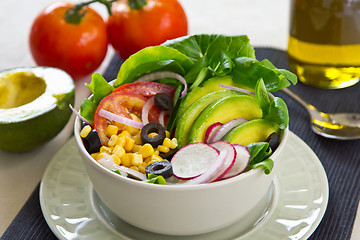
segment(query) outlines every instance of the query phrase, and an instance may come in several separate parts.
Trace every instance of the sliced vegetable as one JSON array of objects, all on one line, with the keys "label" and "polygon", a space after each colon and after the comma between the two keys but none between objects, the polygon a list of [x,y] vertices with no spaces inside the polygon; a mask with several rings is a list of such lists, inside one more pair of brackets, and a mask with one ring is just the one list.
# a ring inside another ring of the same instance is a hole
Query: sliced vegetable
[{"label": "sliced vegetable", "polygon": [[124,117],[121,116],[110,112],[103,109],[99,109],[101,110],[98,113],[98,115],[107,119],[111,121],[116,121],[114,122],[122,123],[122,124],[134,127],[141,129],[144,126],[143,123],[138,122],[128,118]]},{"label": "sliced vegetable", "polygon": [[148,178],[149,174],[160,175],[164,177],[165,179],[171,177],[173,174],[172,166],[170,162],[168,161],[156,161],[156,162],[149,164],[145,169],[146,175]]},{"label": "sliced vegetable", "polygon": [[230,90],[232,90],[240,92],[251,95],[255,95],[254,92],[252,92],[248,90],[241,88],[228,85],[223,84],[219,84],[219,87]]},{"label": "sliced vegetable", "polygon": [[227,142],[223,141],[219,141],[211,144],[209,145],[212,147],[213,147],[219,151],[220,153],[225,151],[227,152],[227,156],[224,163],[223,164],[216,174],[210,179],[210,182],[216,181],[222,179],[229,171],[233,166],[237,155],[236,151],[233,145]]},{"label": "sliced vegetable", "polygon": [[173,157],[171,161],[173,168],[173,173],[176,178],[183,179],[191,179],[196,177],[202,174],[208,170],[218,159],[219,151],[212,147],[206,144],[202,143],[194,143],[186,146],[180,149]]},{"label": "sliced vegetable", "polygon": [[170,110],[174,107],[174,103],[171,97],[168,95],[164,93],[157,93],[155,96],[154,102],[156,107],[160,110],[165,111]]},{"label": "sliced vegetable", "polygon": [[221,170],[225,162],[228,157],[228,153],[226,150],[221,152],[220,153],[216,160],[204,173],[197,177],[187,181],[188,182],[182,183],[186,185],[201,184],[206,183],[211,181],[218,172],[219,171]]},{"label": "sliced vegetable", "polygon": [[164,93],[168,95],[172,98],[174,97],[175,89],[175,88],[167,84],[164,84],[156,82],[132,82],[134,83],[130,83],[124,84],[116,88],[115,88],[113,92],[130,92],[138,94],[148,98],[153,96],[157,94],[158,93]]},{"label": "sliced vegetable", "polygon": [[247,147],[242,145],[237,144],[233,144],[234,149],[235,147],[236,152],[236,156],[235,161],[233,166],[228,172],[228,173],[223,176],[222,179],[225,179],[233,177],[238,175],[242,173],[247,167],[249,163],[250,159],[250,154]]},{"label": "sliced vegetable", "polygon": [[99,138],[98,134],[95,129],[92,129],[90,133],[84,138],[82,138],[83,143],[86,149],[90,154],[94,153],[99,152],[100,149],[102,145]]},{"label": "sliced vegetable", "polygon": [[247,119],[243,118],[236,118],[224,124],[214,133],[212,138],[210,138],[208,143],[216,142],[221,140],[230,130],[248,121]]},{"label": "sliced vegetable", "polygon": [[269,137],[264,141],[269,143],[269,147],[273,150],[271,151],[275,151],[279,144],[279,137],[277,133],[275,132],[274,132],[269,135]]},{"label": "sliced vegetable", "polygon": [[159,123],[153,122],[151,122],[147,124],[141,129],[141,139],[143,144],[148,143],[152,145],[153,147],[157,147],[158,145],[162,144],[166,136],[166,132],[163,126]]},{"label": "sliced vegetable", "polygon": [[205,133],[205,135],[204,142],[209,144],[211,141],[213,137],[223,125],[222,123],[218,122],[217,122],[213,124],[208,127]]},{"label": "sliced vegetable", "polygon": [[149,121],[148,116],[151,109],[152,108],[155,106],[154,101],[154,96],[153,96],[149,98],[144,105],[142,109],[142,123],[145,124],[149,123]]}]

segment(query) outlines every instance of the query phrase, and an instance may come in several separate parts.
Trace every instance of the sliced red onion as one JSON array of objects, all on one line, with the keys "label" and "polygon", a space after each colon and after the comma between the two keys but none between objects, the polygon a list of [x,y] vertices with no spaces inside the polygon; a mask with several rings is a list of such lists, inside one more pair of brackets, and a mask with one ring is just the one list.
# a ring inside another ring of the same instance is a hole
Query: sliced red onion
[{"label": "sliced red onion", "polygon": [[90,122],[87,120],[82,116],[81,115],[78,111],[76,111],[74,107],[70,104],[69,103],[69,108],[72,110],[75,115],[77,115],[77,117],[78,117],[84,122],[87,124],[92,125],[91,122]]},{"label": "sliced red onion", "polygon": [[228,122],[221,126],[219,130],[218,131],[214,133],[213,137],[210,140],[209,138],[209,143],[211,143],[219,141],[232,129],[235,127],[240,125],[248,121],[247,119],[243,118],[237,118]]},{"label": "sliced red onion", "polygon": [[221,84],[219,84],[219,87],[231,90],[239,91],[240,92],[251,95],[255,95],[254,92],[249,91],[242,88],[232,86]]},{"label": "sliced red onion", "polygon": [[178,80],[184,85],[184,89],[181,94],[181,98],[183,98],[187,92],[187,83],[184,77],[179,74],[173,72],[167,71],[156,71],[158,72],[154,72],[143,75],[136,79],[134,82],[148,82],[153,81],[164,78],[172,78]]},{"label": "sliced red onion", "polygon": [[137,128],[141,129],[142,128],[144,124],[122,116],[115,114],[103,109],[99,109],[101,110],[97,113],[101,116],[108,119],[109,120],[121,123],[127,125]]},{"label": "sliced red onion", "polygon": [[98,162],[108,169],[111,170],[119,170],[120,172],[124,172],[133,176],[143,181],[147,180],[146,176],[143,174],[135,170],[122,166],[116,165],[118,164],[113,163],[113,161],[109,159],[112,156],[105,156],[108,154],[104,153],[104,158],[99,159]]},{"label": "sliced red onion", "polygon": [[165,126],[165,114],[166,112],[165,111],[161,111],[159,115],[159,122],[164,128]]},{"label": "sliced red onion", "polygon": [[185,185],[190,185],[206,183],[214,177],[217,173],[217,172],[221,170],[224,163],[227,158],[228,154],[229,153],[225,150],[223,151],[221,151],[217,159],[204,173],[197,177],[187,181],[187,182],[182,183]]},{"label": "sliced red onion", "polygon": [[149,112],[151,108],[155,105],[154,100],[155,97],[153,96],[149,98],[143,106],[142,109],[142,122],[144,125],[150,122],[149,121],[148,119],[149,117]]},{"label": "sliced red onion", "polygon": [[204,141],[206,143],[210,143],[210,141],[213,137],[216,132],[223,126],[223,124],[219,122],[217,122],[213,124],[208,127],[205,134]]}]

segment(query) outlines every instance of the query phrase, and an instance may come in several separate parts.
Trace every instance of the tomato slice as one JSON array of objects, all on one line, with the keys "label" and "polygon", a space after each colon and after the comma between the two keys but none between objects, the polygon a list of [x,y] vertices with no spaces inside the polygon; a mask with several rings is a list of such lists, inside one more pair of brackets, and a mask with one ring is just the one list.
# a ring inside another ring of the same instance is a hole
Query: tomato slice
[{"label": "tomato slice", "polygon": [[[120,91],[118,92],[114,92],[102,99],[102,101],[100,102],[94,115],[93,124],[94,129],[97,131],[101,142],[104,146],[109,140],[106,134],[106,130],[109,122],[105,117],[99,116],[98,112],[102,109],[106,110],[118,115],[131,119],[130,113],[134,113],[141,118],[141,114],[143,106],[147,100],[147,98],[138,94],[131,92],[124,92]],[[159,122],[159,117],[160,111],[156,108],[152,108],[149,114],[149,121],[154,122]]]},{"label": "tomato slice", "polygon": [[155,95],[157,93],[164,93],[168,95],[172,98],[174,97],[175,89],[175,88],[169,85],[155,82],[136,82],[132,83],[124,84],[113,90],[115,91],[112,92],[129,92],[138,94],[148,98]]}]

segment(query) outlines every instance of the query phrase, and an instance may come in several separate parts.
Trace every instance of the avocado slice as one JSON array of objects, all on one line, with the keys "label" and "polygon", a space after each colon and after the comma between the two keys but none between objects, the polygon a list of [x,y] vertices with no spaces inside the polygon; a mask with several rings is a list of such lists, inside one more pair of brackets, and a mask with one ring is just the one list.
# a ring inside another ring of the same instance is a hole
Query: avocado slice
[{"label": "avocado slice", "polygon": [[196,119],[190,131],[189,142],[203,142],[204,140],[205,133],[208,127],[214,123],[217,122],[225,123],[236,118],[244,118],[248,120],[258,119],[262,117],[262,111],[258,105],[257,105],[255,97],[246,95],[240,95],[236,96],[232,96],[226,97],[207,106]]},{"label": "avocado slice", "polygon": [[197,87],[187,94],[185,98],[182,101],[177,112],[177,116],[182,116],[190,105],[203,96],[209,93],[220,90],[223,90],[223,88],[219,87],[219,83],[220,84],[244,88],[244,86],[237,83],[233,80],[231,76],[224,76],[220,77],[216,77],[212,78],[209,79],[200,86]]},{"label": "avocado slice", "polygon": [[233,144],[239,144],[247,146],[249,144],[255,142],[261,142],[265,141],[270,134],[274,132],[277,132],[277,127],[273,125],[270,121],[263,119],[255,119],[238,126],[231,130],[224,136],[222,140],[227,141]]},{"label": "avocado slice", "polygon": [[184,113],[177,122],[175,132],[175,136],[178,141],[178,147],[182,147],[187,144],[189,137],[190,130],[193,124],[196,119],[207,106],[216,101],[222,98],[230,96],[238,95],[243,94],[237,91],[227,90],[220,90],[213,92],[209,93],[203,96],[190,105]]},{"label": "avocado slice", "polygon": [[0,72],[0,150],[15,152],[22,152],[31,150],[45,143],[57,135],[63,129],[70,117],[72,112],[68,105],[74,103],[75,86],[72,78],[66,73],[60,69],[45,67],[29,67],[25,68],[17,68],[6,70]]}]

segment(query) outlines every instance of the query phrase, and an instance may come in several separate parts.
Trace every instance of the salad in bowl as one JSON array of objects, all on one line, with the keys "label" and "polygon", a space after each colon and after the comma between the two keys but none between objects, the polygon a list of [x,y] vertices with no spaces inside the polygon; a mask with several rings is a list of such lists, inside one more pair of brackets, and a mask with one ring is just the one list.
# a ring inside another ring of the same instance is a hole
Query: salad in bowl
[{"label": "salad in bowl", "polygon": [[[289,120],[288,110],[284,101],[270,93],[297,83],[297,77],[285,69],[278,69],[267,60],[256,61],[254,49],[245,35],[232,36],[200,34],[170,40],[159,46],[146,48],[129,57],[122,65],[116,79],[109,83],[98,73],[93,74],[91,83],[87,85],[93,95],[82,102],[75,125],[74,134],[84,163],[95,190],[107,206],[122,219],[143,229],[164,234],[181,235],[198,234],[216,230],[243,218],[252,211],[268,192],[276,165],[276,160],[285,145]],[[130,205],[137,207],[131,210]],[[227,203],[219,206],[219,202]],[[152,221],[154,217],[160,221]]]}]

